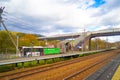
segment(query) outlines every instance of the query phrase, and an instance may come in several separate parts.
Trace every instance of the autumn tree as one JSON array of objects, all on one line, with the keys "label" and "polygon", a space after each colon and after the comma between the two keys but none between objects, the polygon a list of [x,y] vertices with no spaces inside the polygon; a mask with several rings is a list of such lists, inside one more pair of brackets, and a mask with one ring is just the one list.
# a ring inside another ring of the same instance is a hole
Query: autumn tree
[{"label": "autumn tree", "polygon": [[35,46],[39,46],[39,44],[38,37],[35,36],[31,34],[25,34],[24,36],[20,37],[19,42],[19,46],[32,46],[30,45]]},{"label": "autumn tree", "polygon": [[53,47],[57,47],[57,44],[61,41],[57,40],[48,40],[48,44],[53,45],[55,46]]},{"label": "autumn tree", "polygon": [[[19,47],[22,46],[38,46],[42,44],[43,45],[45,45],[45,43],[43,40],[41,44],[41,41],[40,43],[38,39],[39,35],[29,34],[18,32],[10,32],[11,35],[16,45],[17,43],[17,36],[19,36],[18,41],[19,41],[18,44],[19,42]],[[4,30],[2,31],[0,31],[0,53],[15,53],[16,51],[16,49],[11,40],[9,36],[8,37],[8,33]]]},{"label": "autumn tree", "polygon": [[46,41],[42,40],[40,40],[39,43],[40,46],[46,46]]},{"label": "autumn tree", "polygon": [[92,50],[101,49],[105,49],[107,46],[109,48],[112,44],[109,42],[104,41],[106,40],[102,40],[99,38],[95,39],[92,39],[91,42],[91,48]]},{"label": "autumn tree", "polygon": [[[15,47],[10,39],[10,37],[9,37],[7,32],[5,31],[0,31],[0,53],[5,53],[10,52],[8,53],[15,52]],[[12,37],[14,36],[13,34]],[[12,34],[12,33],[11,32],[11,34]]]}]

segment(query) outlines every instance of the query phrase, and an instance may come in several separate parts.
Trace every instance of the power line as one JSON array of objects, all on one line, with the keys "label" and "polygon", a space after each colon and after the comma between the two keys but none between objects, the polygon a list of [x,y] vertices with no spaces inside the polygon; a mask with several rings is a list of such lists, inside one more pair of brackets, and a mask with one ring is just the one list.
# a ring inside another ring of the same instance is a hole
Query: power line
[{"label": "power line", "polygon": [[[24,29],[28,31],[28,30],[32,31],[34,31],[32,30],[37,28],[32,28],[34,27],[38,27],[38,26],[34,24],[34,25],[30,23],[25,21],[20,18],[13,16],[7,13],[8,14],[3,15],[6,17],[7,16],[6,22],[7,21],[11,21],[11,23],[18,23],[19,25],[28,26],[26,28],[24,27],[20,27],[20,26],[18,27]],[[28,27],[30,28],[27,28]],[[39,29],[37,29],[37,30],[38,30]]]},{"label": "power line", "polygon": [[7,17],[8,18],[16,20],[19,22],[21,22],[27,25],[32,26],[37,26],[35,25],[34,25],[26,21],[25,21],[22,19],[18,17],[16,17],[7,13],[6,15]]},{"label": "power line", "polygon": [[0,10],[0,22],[3,26],[7,32],[9,37],[11,40],[17,51],[18,50],[19,51],[18,47],[15,42],[11,34],[5,25],[2,19],[2,16],[1,16],[5,7],[1,7]]},{"label": "power line", "polygon": [[2,27],[0,23],[0,30],[2,30]]}]

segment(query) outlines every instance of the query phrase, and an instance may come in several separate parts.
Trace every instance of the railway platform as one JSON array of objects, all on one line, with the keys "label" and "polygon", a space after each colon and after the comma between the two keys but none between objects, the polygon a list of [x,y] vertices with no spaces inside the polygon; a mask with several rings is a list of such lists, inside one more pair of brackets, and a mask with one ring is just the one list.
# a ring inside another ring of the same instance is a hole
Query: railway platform
[{"label": "railway platform", "polygon": [[120,53],[119,55],[108,63],[100,69],[92,74],[90,75],[86,78],[83,80],[120,80],[120,76],[117,75],[120,75]]},{"label": "railway platform", "polygon": [[37,60],[39,63],[39,60],[54,59],[55,58],[65,57],[77,55],[84,54],[92,53],[97,52],[102,52],[107,50],[108,49],[104,49],[102,50],[97,50],[84,52],[78,52],[74,53],[73,51],[73,53],[63,54],[49,55],[42,56],[32,57],[19,58],[13,59],[0,60],[0,65],[12,64],[23,63],[23,65],[25,61],[26,62]]}]

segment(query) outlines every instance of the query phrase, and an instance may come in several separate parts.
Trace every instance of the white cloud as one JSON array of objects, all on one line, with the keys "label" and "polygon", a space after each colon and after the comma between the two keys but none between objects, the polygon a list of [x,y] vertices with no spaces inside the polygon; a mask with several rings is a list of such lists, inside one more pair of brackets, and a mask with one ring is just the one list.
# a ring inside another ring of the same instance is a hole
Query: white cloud
[{"label": "white cloud", "polygon": [[[53,22],[56,24],[65,26],[80,27],[81,27],[82,24],[82,26],[88,24],[92,21],[92,19],[88,13],[82,8],[83,9],[79,8],[78,9],[79,5],[82,7],[84,7],[85,8],[83,3],[85,3],[85,1],[81,2],[83,1],[79,2],[81,3],[81,5],[79,4],[80,5],[77,4],[70,4],[62,2],[61,2],[58,0],[34,0],[36,1],[30,0],[11,0],[11,3],[8,4],[8,10],[7,8],[8,12],[10,12],[20,14],[20,13],[22,14],[31,16],[40,18],[43,17],[41,18],[47,17],[51,20],[55,20],[53,19],[57,20]],[[90,3],[94,1],[91,1],[93,0],[89,1],[88,5],[92,4]],[[87,7],[87,4],[85,4],[86,5]]]},{"label": "white cloud", "polygon": [[[116,28],[114,27],[120,28],[120,11],[119,0],[106,0],[106,3],[102,5],[101,6],[96,8],[91,7],[89,7],[95,3],[94,0],[11,0],[7,3],[5,3],[6,7],[6,11],[14,15],[22,15],[23,17],[28,16],[37,20],[38,20],[36,23],[32,22],[28,19],[27,23],[28,22],[34,25],[38,25],[33,27],[42,32],[39,33],[50,34],[50,35],[54,34],[59,33],[57,34],[64,33],[68,33],[63,30],[65,27],[72,32],[77,32],[82,31],[80,30],[84,28],[83,27],[87,28],[88,31],[89,29],[90,28],[95,26],[97,27],[93,29],[94,31],[97,30],[111,28]],[[47,29],[49,31],[44,31]]]},{"label": "white cloud", "polygon": [[64,34],[66,33],[61,30],[56,30],[58,31],[48,33],[44,32],[42,32],[43,35],[50,36],[62,34]]},{"label": "white cloud", "polygon": [[108,37],[99,37],[100,39],[110,42],[114,43],[112,42],[120,41],[120,36],[108,36],[110,37],[106,36]]}]

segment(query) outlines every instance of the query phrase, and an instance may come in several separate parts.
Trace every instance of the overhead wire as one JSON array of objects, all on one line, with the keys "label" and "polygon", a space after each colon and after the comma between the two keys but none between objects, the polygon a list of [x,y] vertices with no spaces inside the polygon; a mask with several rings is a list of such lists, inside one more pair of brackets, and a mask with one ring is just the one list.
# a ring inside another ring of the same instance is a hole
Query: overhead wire
[{"label": "overhead wire", "polygon": [[[5,19],[6,16],[6,21],[12,21],[9,23],[14,23],[12,24],[17,23],[22,26],[20,27],[19,25],[19,28],[24,29],[28,31],[28,30],[33,31],[34,28],[32,27],[38,27],[38,26],[34,24],[34,25],[26,21],[25,21],[22,19],[18,17],[16,17],[12,15],[8,14],[8,12],[4,12],[6,13],[3,15]],[[26,27],[21,27],[23,26],[28,26]],[[28,27],[28,28],[27,29],[27,27]]]},{"label": "overhead wire", "polygon": [[0,22],[0,30],[2,30],[2,27]]}]

